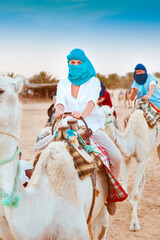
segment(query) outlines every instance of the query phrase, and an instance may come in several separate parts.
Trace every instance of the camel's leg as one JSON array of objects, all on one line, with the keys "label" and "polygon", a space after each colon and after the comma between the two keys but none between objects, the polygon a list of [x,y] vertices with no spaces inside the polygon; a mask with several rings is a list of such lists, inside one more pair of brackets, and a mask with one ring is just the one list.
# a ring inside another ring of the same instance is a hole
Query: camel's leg
[{"label": "camel's leg", "polygon": [[124,157],[123,166],[123,187],[126,192],[128,192],[127,189],[128,185],[129,171],[130,164],[131,158],[129,157]]},{"label": "camel's leg", "polygon": [[107,211],[106,206],[104,206],[98,215],[94,220],[92,224],[91,222],[91,229],[93,236],[93,240],[106,240],[106,236],[109,222],[108,221],[108,217],[109,215]]},{"label": "camel's leg", "polygon": [[[131,199],[130,201],[132,205],[133,209],[132,215],[131,224],[129,229],[132,231],[140,230],[140,227],[137,215],[138,201],[140,200],[139,195],[140,195],[139,190],[140,183],[142,180],[142,176],[143,176],[145,171],[146,161],[141,161],[143,162],[138,162],[137,167],[136,176],[133,190],[131,195]],[[144,188],[143,184],[142,185]]]},{"label": "camel's leg", "polygon": [[160,161],[160,143],[157,148],[157,154],[159,158]]},{"label": "camel's leg", "polygon": [[139,195],[138,204],[139,204],[143,190],[146,182],[147,176],[146,175],[146,171],[145,171],[142,177],[142,179],[140,183],[139,190]]},{"label": "camel's leg", "polygon": [[124,103],[126,109],[127,107],[126,98],[125,100],[124,98]]},{"label": "camel's leg", "polygon": [[[160,143],[157,148],[157,154],[160,161]],[[158,206],[160,206],[160,202],[159,201]]]}]

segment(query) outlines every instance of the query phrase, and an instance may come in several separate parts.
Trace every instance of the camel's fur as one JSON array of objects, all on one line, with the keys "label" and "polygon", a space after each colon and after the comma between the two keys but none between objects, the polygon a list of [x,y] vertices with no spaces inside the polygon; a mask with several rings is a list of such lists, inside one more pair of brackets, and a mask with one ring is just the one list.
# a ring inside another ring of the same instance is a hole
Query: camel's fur
[{"label": "camel's fur", "polygon": [[[133,188],[130,200],[133,208],[132,218],[131,223],[130,230],[140,230],[140,226],[138,221],[137,212],[138,205],[146,180],[146,166],[148,158],[152,150],[156,143],[156,126],[152,129],[148,127],[147,123],[143,115],[143,110],[135,110],[131,115],[126,129],[122,132],[118,131],[115,127],[114,128],[112,111],[108,106],[108,111],[106,108],[107,122],[111,120],[110,124],[107,124],[105,130],[115,142],[124,156],[124,161],[123,184],[123,188],[127,191],[128,180],[131,157],[135,157],[137,164],[137,169],[135,179],[134,188]],[[159,128],[160,130],[160,125]]]},{"label": "camel's fur", "polygon": [[[77,240],[86,240],[90,238],[86,221],[88,216],[92,200],[92,196],[93,192],[91,178],[87,178],[83,181],[80,180],[76,171],[73,166],[72,158],[67,151],[65,142],[53,142],[42,153],[38,162],[36,168],[26,189],[19,183],[19,188],[17,192],[21,194],[22,198],[17,208],[9,207],[0,204],[0,236],[7,240],[45,240],[49,239],[68,240],[72,239]],[[18,99],[18,93],[21,89],[19,80],[14,80],[10,78],[0,78],[0,131],[11,133],[16,136],[18,135],[19,112]],[[108,227],[108,215],[103,203],[107,196],[107,182],[105,176],[97,174],[97,187],[101,194],[97,197],[92,219],[92,223],[94,223],[94,227],[91,226],[94,239],[98,239],[98,235],[101,235],[103,229]],[[14,186],[14,182],[17,170],[17,166],[19,159],[18,157],[13,161],[0,166],[0,189],[7,193],[11,192]],[[14,154],[17,146],[17,141],[13,138],[5,135],[1,135],[0,140],[0,161],[8,158]],[[106,239],[106,230],[105,233],[102,239]]]},{"label": "camel's fur", "polygon": [[[77,176],[73,162],[73,160],[66,147],[66,143],[62,142],[55,142],[57,143],[52,143],[43,151],[37,164],[36,167],[34,175],[35,182],[40,180],[38,178],[40,170],[42,174],[44,168],[46,167],[46,172],[48,176],[54,190],[55,194],[61,197],[66,199],[66,201],[70,202],[76,206],[78,201],[78,193],[76,187]],[[29,187],[32,183],[33,179],[30,180]],[[63,152],[60,150],[63,149]],[[72,182],[72,186],[71,188],[71,184]]]}]

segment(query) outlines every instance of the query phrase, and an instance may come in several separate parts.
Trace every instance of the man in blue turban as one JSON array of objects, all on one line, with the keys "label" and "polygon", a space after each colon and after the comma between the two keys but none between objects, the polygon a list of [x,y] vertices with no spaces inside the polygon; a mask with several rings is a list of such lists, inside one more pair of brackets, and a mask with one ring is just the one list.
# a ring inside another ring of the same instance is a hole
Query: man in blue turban
[{"label": "man in blue turban", "polygon": [[155,76],[152,75],[147,73],[147,71],[144,65],[140,63],[136,65],[134,73],[134,81],[131,86],[132,89],[130,97],[131,100],[134,100],[135,96],[140,97],[138,98],[144,100],[148,100],[152,103],[158,108],[160,109],[160,93],[158,85],[158,82]]}]

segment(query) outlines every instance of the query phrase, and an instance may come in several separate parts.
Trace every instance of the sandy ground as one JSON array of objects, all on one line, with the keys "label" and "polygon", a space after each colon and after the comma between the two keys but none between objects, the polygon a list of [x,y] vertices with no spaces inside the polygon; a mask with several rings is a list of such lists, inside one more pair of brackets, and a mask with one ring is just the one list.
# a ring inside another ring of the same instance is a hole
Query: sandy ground
[{"label": "sandy ground", "polygon": [[[130,203],[127,200],[121,203],[117,203],[117,211],[115,215],[109,217],[109,227],[107,237],[107,239],[111,240],[160,240],[160,207],[158,207],[158,203],[160,200],[160,163],[155,148],[148,160],[147,171],[147,182],[144,189],[139,207],[138,214],[139,222],[140,220],[141,230],[137,232],[130,232],[129,229],[131,217],[132,212]],[[47,120],[47,116],[46,111],[50,105],[52,101],[35,101],[27,100],[27,102],[21,104],[22,113],[21,115],[20,138],[22,141],[31,146],[34,146],[35,140],[38,133],[44,126]],[[119,122],[123,125],[123,119],[130,111],[130,109],[124,108],[124,103],[122,102],[118,103],[117,98],[117,91],[115,91],[112,100],[117,113]],[[133,159],[131,164],[129,182],[129,186],[128,190],[130,195],[133,185],[135,176],[136,166],[134,159]],[[34,158],[34,152],[31,148],[27,148],[21,145],[22,151],[22,158],[26,160],[30,160]]]}]

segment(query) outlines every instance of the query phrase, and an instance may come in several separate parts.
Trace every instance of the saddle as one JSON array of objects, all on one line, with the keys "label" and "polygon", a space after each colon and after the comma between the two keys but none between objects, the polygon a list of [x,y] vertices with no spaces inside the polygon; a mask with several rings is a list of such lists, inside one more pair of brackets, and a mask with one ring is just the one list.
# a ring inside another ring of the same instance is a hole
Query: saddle
[{"label": "saddle", "polygon": [[160,121],[160,109],[159,109],[152,103],[148,101],[139,101],[132,111],[132,112],[138,109],[141,109],[142,110],[147,123],[150,128],[152,128],[156,125],[157,121]]},{"label": "saddle", "polygon": [[72,155],[75,167],[81,180],[82,180],[89,176],[93,175],[93,174],[95,170],[100,171],[105,171],[105,170],[104,166],[99,157],[96,155],[101,153],[100,152],[96,147],[91,145],[90,137],[91,131],[89,135],[88,132],[90,131],[86,130],[86,128],[77,126],[79,125],[77,120],[68,120],[67,122],[68,126],[64,126],[59,128],[57,134],[56,141],[59,140],[64,140],[68,142],[67,148],[71,155]]},{"label": "saddle", "polygon": [[[82,180],[89,176],[93,175],[93,174],[96,168],[97,171],[105,171],[104,165],[103,164],[100,159],[97,155],[100,154],[100,149],[99,151],[96,147],[96,150],[94,150],[95,146],[91,146],[90,143],[90,139],[85,127],[79,127],[78,125],[78,121],[76,120],[71,120],[67,121],[67,123],[69,125],[65,126],[59,127],[54,139],[54,141],[61,141],[65,140],[67,143],[67,148],[71,155],[72,155],[75,167],[81,180]],[[37,137],[36,141],[38,144],[38,141],[42,140],[42,136],[43,134],[45,139],[48,135],[49,135],[51,130],[48,129],[50,128],[46,128],[46,132],[44,131],[41,135]],[[40,152],[36,155],[33,166],[35,168],[37,162],[41,154],[41,152]],[[86,152],[87,148],[90,152],[91,153]]]}]

